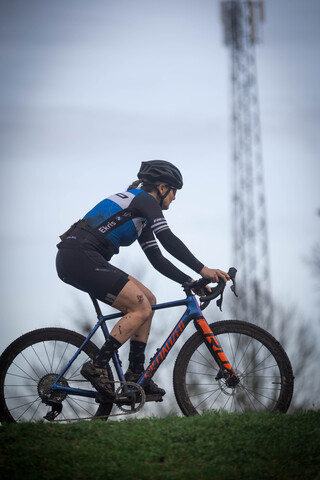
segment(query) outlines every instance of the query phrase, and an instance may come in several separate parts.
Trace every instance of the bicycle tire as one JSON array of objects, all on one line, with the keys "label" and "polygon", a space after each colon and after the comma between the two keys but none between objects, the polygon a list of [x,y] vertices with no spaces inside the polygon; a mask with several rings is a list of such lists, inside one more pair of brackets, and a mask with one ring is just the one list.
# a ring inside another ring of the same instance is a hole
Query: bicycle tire
[{"label": "bicycle tire", "polygon": [[[0,357],[0,421],[13,423],[42,420],[50,408],[42,400],[39,392],[43,391],[44,382],[48,382],[46,388],[50,390],[49,381],[61,371],[84,341],[86,337],[76,332],[61,328],[43,328],[24,334],[9,345]],[[113,403],[96,403],[94,398],[70,395],[63,392],[61,401],[63,408],[57,420],[92,418],[102,417],[106,421],[112,409]],[[88,341],[67,372],[63,381],[74,388],[92,389],[91,384],[81,377],[80,370],[83,363],[96,355],[99,349],[93,342]],[[110,366],[108,372],[110,380],[114,380]]]},{"label": "bicycle tire", "polygon": [[279,342],[269,333],[257,326],[246,322],[234,320],[227,320],[210,324],[211,329],[225,352],[230,363],[240,378],[240,384],[236,387],[228,387],[224,379],[216,379],[219,368],[204,342],[203,337],[198,331],[190,337],[181,349],[175,363],[173,374],[173,383],[176,400],[183,414],[189,416],[200,414],[206,411],[215,410],[234,412],[255,411],[264,412],[277,410],[285,413],[289,408],[293,392],[294,379],[290,360]]}]

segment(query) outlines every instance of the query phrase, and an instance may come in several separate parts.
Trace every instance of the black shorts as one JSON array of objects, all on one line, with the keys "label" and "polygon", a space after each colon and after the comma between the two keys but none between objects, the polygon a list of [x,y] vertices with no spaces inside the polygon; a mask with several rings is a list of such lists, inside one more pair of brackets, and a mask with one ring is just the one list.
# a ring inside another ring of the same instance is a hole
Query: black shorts
[{"label": "black shorts", "polygon": [[62,281],[90,294],[96,298],[110,305],[112,305],[117,296],[129,280],[128,276],[125,272],[110,264],[102,255],[99,251],[92,249],[87,249],[82,246],[75,243],[73,247],[70,244],[66,247],[60,246],[56,259],[56,266],[58,275]]}]

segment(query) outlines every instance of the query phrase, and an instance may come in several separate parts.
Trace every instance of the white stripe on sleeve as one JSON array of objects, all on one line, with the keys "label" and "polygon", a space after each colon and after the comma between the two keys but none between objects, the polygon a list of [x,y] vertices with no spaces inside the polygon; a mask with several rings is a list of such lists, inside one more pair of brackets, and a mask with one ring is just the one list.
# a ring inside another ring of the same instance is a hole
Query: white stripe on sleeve
[{"label": "white stripe on sleeve", "polygon": [[158,247],[158,245],[156,241],[157,240],[153,240],[149,241],[146,242],[142,243],[141,242],[141,246],[143,250],[144,251],[145,251],[149,248],[156,247]]}]

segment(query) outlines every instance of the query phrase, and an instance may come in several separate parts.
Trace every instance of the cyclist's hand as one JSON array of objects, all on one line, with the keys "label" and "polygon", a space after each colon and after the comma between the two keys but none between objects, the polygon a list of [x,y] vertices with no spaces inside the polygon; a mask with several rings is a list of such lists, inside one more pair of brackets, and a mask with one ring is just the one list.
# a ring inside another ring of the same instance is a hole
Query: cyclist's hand
[{"label": "cyclist's hand", "polygon": [[208,285],[202,288],[198,287],[192,288],[190,289],[194,292],[193,293],[199,296],[209,295],[207,294],[211,293],[211,289]]},{"label": "cyclist's hand", "polygon": [[207,294],[211,293],[211,289],[208,285],[202,288],[198,287],[192,288],[190,289],[194,292],[193,293],[199,296],[209,295]]},{"label": "cyclist's hand", "polygon": [[219,269],[212,269],[207,267],[203,267],[201,271],[199,272],[202,277],[209,279],[214,283],[218,283],[220,278],[222,278],[226,283],[230,278],[230,276],[225,272]]}]

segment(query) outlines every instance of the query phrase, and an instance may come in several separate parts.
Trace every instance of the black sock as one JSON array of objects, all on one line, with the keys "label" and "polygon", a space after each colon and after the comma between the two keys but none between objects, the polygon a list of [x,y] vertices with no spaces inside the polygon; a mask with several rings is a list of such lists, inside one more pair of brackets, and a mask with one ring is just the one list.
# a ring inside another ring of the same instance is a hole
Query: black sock
[{"label": "black sock", "polygon": [[146,343],[138,341],[132,340],[130,342],[129,364],[129,368],[132,372],[136,373],[140,373],[144,370],[145,354]]},{"label": "black sock", "polygon": [[115,351],[119,349],[122,345],[118,340],[111,336],[109,336],[105,343],[95,357],[93,361],[94,365],[99,368],[106,368],[108,363],[115,352]]}]

